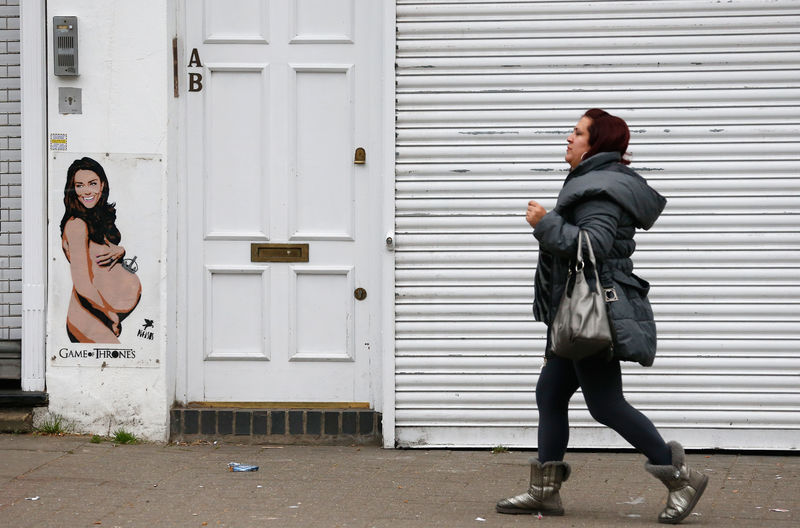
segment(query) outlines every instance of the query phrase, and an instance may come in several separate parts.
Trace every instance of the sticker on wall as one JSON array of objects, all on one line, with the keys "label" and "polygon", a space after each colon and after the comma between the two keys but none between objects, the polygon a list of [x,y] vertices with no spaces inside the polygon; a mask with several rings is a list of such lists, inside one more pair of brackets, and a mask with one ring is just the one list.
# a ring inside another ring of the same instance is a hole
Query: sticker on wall
[{"label": "sticker on wall", "polygon": [[57,151],[67,151],[67,134],[63,133],[50,133],[50,150]]},{"label": "sticker on wall", "polygon": [[48,312],[48,354],[51,365],[90,366],[157,366],[163,335],[161,324],[162,224],[161,160],[156,157],[97,154],[81,155],[58,153],[53,155],[50,170],[50,196]]}]

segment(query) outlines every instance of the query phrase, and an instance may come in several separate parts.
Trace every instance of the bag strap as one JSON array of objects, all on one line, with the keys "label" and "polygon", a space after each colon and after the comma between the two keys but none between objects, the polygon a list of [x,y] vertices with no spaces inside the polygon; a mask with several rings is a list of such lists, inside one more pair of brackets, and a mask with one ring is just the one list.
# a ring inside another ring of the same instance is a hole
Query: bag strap
[{"label": "bag strap", "polygon": [[587,246],[589,259],[595,278],[595,290],[597,294],[601,294],[601,286],[595,257],[589,235],[583,230],[579,230],[577,255],[576,260],[576,271],[582,271],[584,266],[582,250],[582,244],[584,237]]},{"label": "bag strap", "polygon": [[588,235],[589,234],[582,230],[580,232],[585,238],[589,256],[589,261],[594,269],[597,270],[596,262],[592,246]]}]

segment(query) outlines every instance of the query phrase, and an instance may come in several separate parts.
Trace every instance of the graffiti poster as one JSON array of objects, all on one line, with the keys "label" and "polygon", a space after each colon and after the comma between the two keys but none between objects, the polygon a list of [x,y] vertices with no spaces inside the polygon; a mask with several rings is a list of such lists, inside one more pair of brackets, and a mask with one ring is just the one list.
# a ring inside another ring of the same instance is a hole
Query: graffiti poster
[{"label": "graffiti poster", "polygon": [[162,164],[158,156],[59,153],[51,153],[48,189],[48,331],[47,348],[50,365],[141,366],[157,366],[164,330],[161,296],[164,257],[163,236],[165,221],[163,213]]}]

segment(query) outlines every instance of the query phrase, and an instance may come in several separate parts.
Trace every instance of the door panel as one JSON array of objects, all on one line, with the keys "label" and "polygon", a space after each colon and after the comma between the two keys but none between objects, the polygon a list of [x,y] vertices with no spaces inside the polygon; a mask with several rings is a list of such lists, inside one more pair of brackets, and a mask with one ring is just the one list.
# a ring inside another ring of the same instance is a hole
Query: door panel
[{"label": "door panel", "polygon": [[269,360],[269,307],[264,301],[269,298],[269,268],[240,268],[208,267],[206,290],[207,296],[205,303],[206,307],[205,340],[207,344],[205,360]]},{"label": "door panel", "polygon": [[[382,238],[368,217],[370,203],[381,200],[369,179],[378,177],[368,165],[353,165],[356,147],[377,153],[378,147],[367,109],[378,88],[378,32],[373,29],[380,3],[367,0],[321,1],[207,1],[187,3],[187,74],[196,74],[195,91],[187,92],[188,263],[187,316],[188,338],[187,392],[189,401],[362,402],[370,401],[370,343],[375,341],[368,314],[374,298],[354,299],[355,288],[372,289],[369,255],[380,250]],[[251,243],[309,244],[308,262],[250,262]]]},{"label": "door panel", "polygon": [[335,43],[339,42],[346,43],[353,43],[353,25],[355,4],[353,0],[298,0],[294,3],[292,43]]},{"label": "door panel", "polygon": [[295,99],[293,125],[295,145],[292,171],[295,175],[291,226],[292,238],[339,239],[353,240],[353,143],[353,103],[354,95],[349,67],[309,67],[293,66]]},{"label": "door panel", "polygon": [[[193,23],[201,22],[203,32],[203,41],[207,43],[268,43],[270,2],[262,0],[237,0],[233,3],[229,0],[204,0],[199,13],[201,20],[193,19]],[[199,3],[195,0],[191,0],[188,9],[197,9]],[[190,16],[198,14],[190,12]]]},{"label": "door panel", "polygon": [[269,200],[269,181],[266,164],[269,142],[267,124],[269,120],[269,96],[267,70],[266,66],[227,66],[206,64],[208,74],[203,94],[205,100],[204,149],[206,173],[205,192],[207,237],[268,238],[269,228],[268,208],[263,207]]},{"label": "door panel", "polygon": [[290,334],[292,341],[290,345],[291,361],[309,361],[313,360],[332,361],[352,361],[354,357],[353,343],[354,289],[352,268],[293,268],[293,288],[290,294]]}]

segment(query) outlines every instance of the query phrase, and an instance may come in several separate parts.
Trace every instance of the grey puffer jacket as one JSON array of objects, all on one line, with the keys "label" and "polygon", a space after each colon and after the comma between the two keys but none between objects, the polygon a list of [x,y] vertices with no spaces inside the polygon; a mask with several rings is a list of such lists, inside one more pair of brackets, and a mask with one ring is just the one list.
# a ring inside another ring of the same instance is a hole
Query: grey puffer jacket
[{"label": "grey puffer jacket", "polygon": [[620,360],[637,362],[645,366],[652,366],[656,351],[656,330],[653,314],[647,296],[650,284],[634,274],[631,256],[635,249],[634,234],[636,228],[649,229],[660,215],[667,201],[633,170],[622,164],[618,153],[605,152],[597,154],[579,164],[567,177],[558,197],[556,206],[541,219],[534,230],[534,235],[539,242],[540,248],[535,281],[534,316],[548,326],[546,357],[552,355],[549,328],[564,291],[570,259],[574,259],[577,248],[578,230],[585,230],[589,235],[598,264],[599,277],[604,288],[614,288],[620,300],[607,303],[615,342],[609,355]]}]

